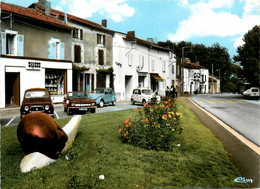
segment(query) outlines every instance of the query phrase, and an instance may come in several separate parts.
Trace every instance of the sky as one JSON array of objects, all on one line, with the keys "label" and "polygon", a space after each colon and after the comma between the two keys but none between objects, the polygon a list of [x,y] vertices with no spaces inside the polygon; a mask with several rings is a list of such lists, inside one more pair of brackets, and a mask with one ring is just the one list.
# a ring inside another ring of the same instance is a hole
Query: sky
[{"label": "sky", "polygon": [[[227,48],[231,58],[236,54],[237,47],[243,45],[243,36],[256,25],[260,25],[260,0],[49,0],[52,8],[69,13],[82,18],[101,24],[102,19],[107,19],[107,28],[116,31],[126,33],[129,31],[135,31],[136,37],[146,40],[151,37],[161,41],[165,41],[170,40],[177,43],[183,41],[192,42],[192,44],[203,44],[206,46],[211,46],[217,42],[223,47]],[[39,2],[37,0],[2,0],[3,2],[10,3],[26,7],[33,3]]]}]

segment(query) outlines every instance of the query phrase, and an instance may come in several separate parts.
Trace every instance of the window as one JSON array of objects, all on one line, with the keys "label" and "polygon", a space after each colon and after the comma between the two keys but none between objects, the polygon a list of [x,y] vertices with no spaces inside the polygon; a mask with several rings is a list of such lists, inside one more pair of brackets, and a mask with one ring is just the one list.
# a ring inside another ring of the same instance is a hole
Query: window
[{"label": "window", "polygon": [[73,31],[73,38],[83,40],[83,29],[74,28]]},{"label": "window", "polygon": [[5,32],[1,32],[1,46],[2,46],[1,50],[1,54],[11,55],[18,56],[24,56],[24,36],[22,35],[18,35],[18,32],[10,30],[5,30]]},{"label": "window", "polygon": [[81,63],[81,46],[79,45],[74,45],[74,62],[77,63]]},{"label": "window", "polygon": [[174,74],[175,73],[174,66],[173,64],[172,66],[172,73]]},{"label": "window", "polygon": [[99,34],[97,34],[97,44],[105,45],[105,35]]},{"label": "window", "polygon": [[128,65],[131,66],[132,66],[132,54],[130,52],[128,55]]},{"label": "window", "polygon": [[162,70],[164,73],[166,69],[166,61],[163,61]]},{"label": "window", "polygon": [[151,62],[151,70],[154,71],[154,68],[155,64],[153,59]]},{"label": "window", "polygon": [[100,49],[98,51],[98,57],[99,59],[98,58],[99,65],[104,65],[104,51]]},{"label": "window", "polygon": [[64,54],[65,44],[64,43],[59,40],[61,39],[51,38],[51,40],[49,42],[49,54],[48,58],[53,59],[57,59],[64,60],[65,56],[64,58]]},{"label": "window", "polygon": [[139,60],[139,65],[142,69],[144,66],[144,56],[142,55],[140,55]]}]

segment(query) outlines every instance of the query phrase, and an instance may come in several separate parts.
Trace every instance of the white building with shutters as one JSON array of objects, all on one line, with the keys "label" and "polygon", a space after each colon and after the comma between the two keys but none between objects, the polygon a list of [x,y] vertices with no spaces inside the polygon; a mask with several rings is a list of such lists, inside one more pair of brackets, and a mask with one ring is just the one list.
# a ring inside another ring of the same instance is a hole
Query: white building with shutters
[{"label": "white building with shutters", "polygon": [[14,5],[1,2],[1,37],[0,76],[0,108],[4,108],[10,104],[21,105],[23,99],[24,91],[30,88],[36,88],[36,87],[49,89],[54,102],[62,102],[64,94],[68,91],[72,90],[72,73],[71,50],[71,34],[72,28],[66,24],[54,18],[42,13],[41,11]]},{"label": "white building with shutters", "polygon": [[161,96],[165,96],[166,87],[171,85],[175,86],[176,80],[176,64],[175,55],[169,51],[171,49],[164,48],[154,43],[144,40],[135,37],[135,32],[131,31],[126,34],[118,32],[115,32],[113,43],[113,53],[114,85],[116,96],[118,101],[130,100],[131,95],[134,88],[140,87],[151,88],[154,92],[158,92]]}]

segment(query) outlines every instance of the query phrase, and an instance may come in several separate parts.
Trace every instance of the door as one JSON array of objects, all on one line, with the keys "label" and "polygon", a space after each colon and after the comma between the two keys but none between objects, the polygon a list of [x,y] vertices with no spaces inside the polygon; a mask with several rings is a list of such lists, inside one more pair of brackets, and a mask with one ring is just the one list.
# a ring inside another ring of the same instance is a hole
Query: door
[{"label": "door", "polygon": [[5,82],[6,103],[7,104],[14,104],[18,106],[20,105],[20,73],[6,73]]},{"label": "door", "polygon": [[88,74],[86,74],[85,77],[86,91],[88,94],[90,91],[90,75]]}]

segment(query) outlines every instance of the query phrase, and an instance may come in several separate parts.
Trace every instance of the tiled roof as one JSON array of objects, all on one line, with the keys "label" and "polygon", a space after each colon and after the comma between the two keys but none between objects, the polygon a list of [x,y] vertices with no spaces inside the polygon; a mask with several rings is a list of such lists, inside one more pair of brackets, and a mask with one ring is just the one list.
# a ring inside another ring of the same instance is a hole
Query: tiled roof
[{"label": "tiled roof", "polygon": [[184,63],[182,66],[186,68],[193,69],[207,69],[205,67],[195,63],[187,62],[189,63]]},{"label": "tiled roof", "polygon": [[142,45],[150,47],[161,50],[166,51],[170,51],[170,49],[166,48],[163,47],[150,42],[136,37],[135,36],[127,35],[125,35],[127,36],[122,38],[128,41],[136,41],[136,43]]},{"label": "tiled roof", "polygon": [[[108,32],[113,32],[111,33],[115,32],[104,27],[99,24],[96,23],[79,17],[59,11],[54,9],[50,9],[50,13],[51,15],[56,17],[60,19],[60,20],[64,20],[64,15],[67,14],[67,19],[72,21],[80,23],[84,25],[86,25],[93,28],[97,28],[96,29]],[[35,3],[31,5],[30,4],[29,8],[39,9],[40,10],[45,11],[45,7],[42,5],[38,3]]]},{"label": "tiled roof", "polygon": [[26,8],[19,6],[11,4],[3,3],[2,1],[1,6],[1,11],[4,12],[13,13],[13,14],[29,18],[30,19],[36,20],[44,22],[57,26],[65,28],[72,29],[70,26],[62,22],[57,19],[47,15],[43,12],[39,10],[28,8]]}]

